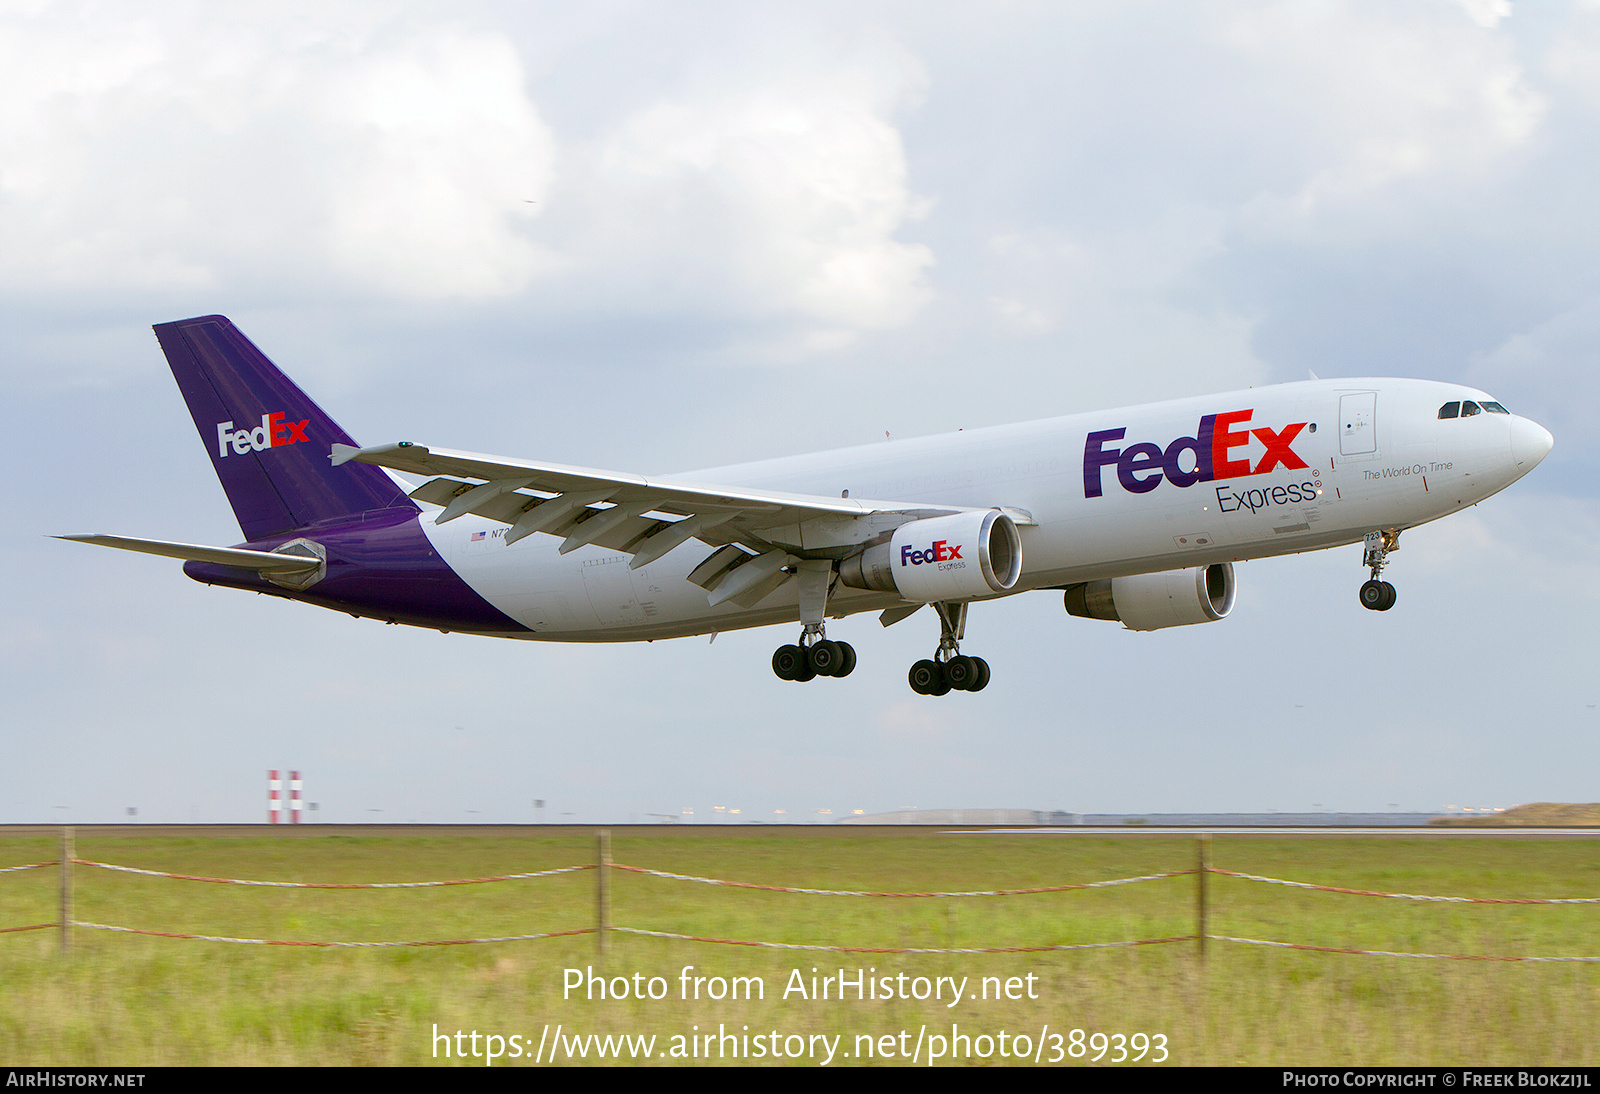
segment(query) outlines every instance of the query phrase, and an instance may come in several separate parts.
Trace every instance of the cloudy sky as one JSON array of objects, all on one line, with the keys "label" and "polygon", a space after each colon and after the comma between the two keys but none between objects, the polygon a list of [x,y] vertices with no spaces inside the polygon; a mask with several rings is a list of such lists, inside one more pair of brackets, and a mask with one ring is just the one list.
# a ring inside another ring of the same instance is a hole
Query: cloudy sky
[{"label": "cloudy sky", "polygon": [[[0,822],[262,820],[266,769],[299,767],[325,821],[531,821],[540,798],[548,820],[622,821],[664,814],[812,821],[907,807],[1005,807],[1107,811],[1427,809],[1600,799],[1595,620],[1600,613],[1600,430],[1600,3],[1433,0],[934,4],[0,3],[0,435],[9,467],[0,628],[4,772]],[[1146,634],[1065,616],[1056,593],[975,607],[964,647],[993,665],[989,690],[931,700],[909,692],[904,671],[937,643],[927,612],[885,631],[867,614],[831,626],[861,657],[850,679],[784,685],[767,665],[788,627],[634,646],[556,646],[411,630],[193,583],[171,562],[49,540],[72,531],[233,544],[240,534],[149,328],[153,322],[224,312],[364,444],[398,439],[630,471],[664,472],[1304,378],[1393,374],[1474,383],[1553,431],[1557,447],[1529,478],[1473,510],[1408,533],[1389,570],[1400,604],[1383,615],[1359,608],[1360,547],[1239,565],[1240,603],[1225,623]]]}]

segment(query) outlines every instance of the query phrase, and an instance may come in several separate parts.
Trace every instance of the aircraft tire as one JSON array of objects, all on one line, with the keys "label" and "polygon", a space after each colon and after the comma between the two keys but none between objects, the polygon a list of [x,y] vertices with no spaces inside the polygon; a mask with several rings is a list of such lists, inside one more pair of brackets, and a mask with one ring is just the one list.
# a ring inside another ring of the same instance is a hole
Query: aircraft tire
[{"label": "aircraft tire", "polygon": [[843,655],[838,643],[824,640],[813,645],[805,653],[816,676],[838,676],[843,663]]},{"label": "aircraft tire", "polygon": [[1387,582],[1381,582],[1384,592],[1384,599],[1377,610],[1386,611],[1392,608],[1396,602],[1397,598],[1397,593],[1393,585]]},{"label": "aircraft tire", "polygon": [[945,686],[943,670],[937,662],[926,659],[917,662],[912,666],[908,675],[908,681],[913,691],[919,694],[937,694],[934,689],[939,686]]},{"label": "aircraft tire", "polygon": [[972,658],[959,654],[945,663],[944,670],[945,679],[953,690],[971,691],[976,689],[977,669]]},{"label": "aircraft tire", "polygon": [[1393,601],[1386,596],[1385,587],[1387,583],[1374,580],[1369,580],[1361,586],[1359,598],[1363,607],[1373,611],[1386,610],[1386,600],[1389,607]]},{"label": "aircraft tire", "polygon": [[972,692],[982,691],[990,681],[991,671],[987,662],[981,658],[972,658],[977,669],[977,675],[974,683],[967,689]]},{"label": "aircraft tire", "polygon": [[799,679],[798,673],[801,666],[806,660],[806,652],[798,645],[786,645],[778,648],[772,656],[772,669],[779,679],[792,681]]},{"label": "aircraft tire", "polygon": [[857,658],[856,652],[849,643],[838,643],[842,653],[842,658],[840,667],[834,674],[836,678],[842,678],[848,676],[856,668]]}]

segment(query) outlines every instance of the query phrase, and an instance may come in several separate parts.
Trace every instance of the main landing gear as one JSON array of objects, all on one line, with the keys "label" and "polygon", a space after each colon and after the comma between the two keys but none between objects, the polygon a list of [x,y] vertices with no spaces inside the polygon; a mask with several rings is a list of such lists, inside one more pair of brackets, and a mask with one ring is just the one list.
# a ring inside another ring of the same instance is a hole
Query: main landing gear
[{"label": "main landing gear", "polygon": [[853,648],[847,643],[828,640],[819,625],[815,633],[808,629],[802,632],[800,644],[780,646],[771,659],[773,671],[781,680],[808,681],[818,676],[845,677],[852,672],[858,659]]},{"label": "main landing gear", "polygon": [[1398,596],[1392,584],[1379,580],[1388,553],[1398,550],[1399,530],[1369,532],[1364,539],[1365,549],[1362,563],[1370,568],[1370,579],[1361,586],[1359,597],[1362,606],[1370,610],[1386,611],[1393,607]]},{"label": "main landing gear", "polygon": [[965,656],[959,652],[959,642],[963,636],[968,604],[964,602],[938,602],[933,604],[941,622],[941,639],[934,658],[917,661],[910,669],[908,681],[912,690],[920,694],[940,696],[954,690],[981,691],[990,681],[990,666],[981,658]]},{"label": "main landing gear", "polygon": [[857,660],[855,650],[847,643],[829,641],[825,634],[824,619],[828,594],[835,579],[832,562],[828,560],[802,560],[797,567],[802,632],[798,644],[779,647],[772,656],[772,670],[781,680],[808,681],[818,676],[845,677],[853,671]]}]

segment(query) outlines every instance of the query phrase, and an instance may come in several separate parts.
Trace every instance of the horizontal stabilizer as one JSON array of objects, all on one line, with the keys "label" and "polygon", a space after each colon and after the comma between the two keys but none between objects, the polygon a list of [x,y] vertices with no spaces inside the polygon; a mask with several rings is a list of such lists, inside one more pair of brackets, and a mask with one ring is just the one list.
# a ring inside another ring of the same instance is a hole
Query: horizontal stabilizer
[{"label": "horizontal stabilizer", "polygon": [[294,554],[147,540],[98,534],[79,534],[53,537],[59,539],[92,544],[186,560],[204,562],[258,572],[283,574],[314,570],[323,565],[322,559]]}]

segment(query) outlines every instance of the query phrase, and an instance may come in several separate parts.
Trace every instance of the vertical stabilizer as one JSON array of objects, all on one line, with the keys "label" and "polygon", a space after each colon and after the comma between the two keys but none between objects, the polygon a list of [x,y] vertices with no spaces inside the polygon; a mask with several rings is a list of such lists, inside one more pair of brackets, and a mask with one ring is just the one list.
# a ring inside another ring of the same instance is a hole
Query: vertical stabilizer
[{"label": "vertical stabilizer", "polygon": [[392,507],[417,508],[394,481],[378,467],[352,462],[334,468],[328,461],[331,445],[356,443],[225,317],[213,315],[157,325],[153,327],[246,539],[252,541],[342,516]]}]

